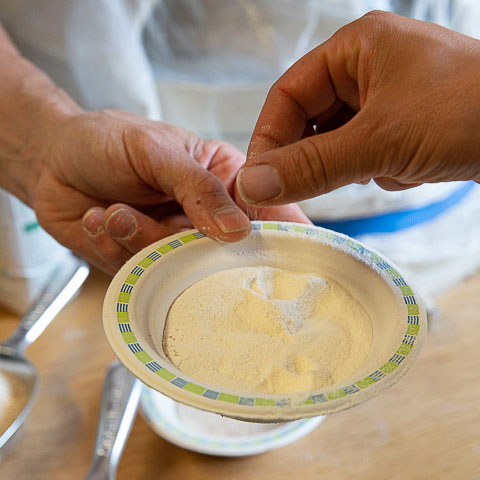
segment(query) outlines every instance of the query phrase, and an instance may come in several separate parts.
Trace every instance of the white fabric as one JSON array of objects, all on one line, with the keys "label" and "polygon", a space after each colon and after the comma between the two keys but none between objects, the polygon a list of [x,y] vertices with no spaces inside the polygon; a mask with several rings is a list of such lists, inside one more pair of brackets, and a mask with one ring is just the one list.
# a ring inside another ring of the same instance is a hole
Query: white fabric
[{"label": "white fabric", "polygon": [[414,227],[387,234],[375,234],[361,235],[358,239],[381,252],[394,261],[402,269],[410,273],[418,289],[426,296],[437,296],[459,281],[465,276],[475,272],[480,266],[480,185],[476,187],[459,203],[434,219]]},{"label": "white fabric", "polygon": [[347,203],[350,207],[343,217],[350,219],[377,215],[388,212],[410,209],[420,208],[443,199],[461,186],[461,182],[452,182],[436,184],[425,184],[412,190],[407,190],[391,192],[380,189],[371,181],[366,187],[358,184],[352,185],[347,189],[339,189],[327,195],[324,195],[308,200],[299,203],[304,212],[312,219],[319,221],[329,221],[338,220],[337,207],[338,203]]}]

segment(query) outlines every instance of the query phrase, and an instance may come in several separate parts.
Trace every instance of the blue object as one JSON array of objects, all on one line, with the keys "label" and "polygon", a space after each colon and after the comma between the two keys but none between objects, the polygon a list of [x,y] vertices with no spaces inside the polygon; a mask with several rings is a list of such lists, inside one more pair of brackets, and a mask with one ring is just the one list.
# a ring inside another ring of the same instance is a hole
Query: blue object
[{"label": "blue object", "polygon": [[315,225],[326,228],[354,237],[366,234],[381,233],[389,233],[408,228],[423,223],[430,221],[458,203],[474,188],[475,182],[469,181],[443,199],[420,208],[401,210],[375,216],[359,218],[349,220],[333,221],[312,221]]}]

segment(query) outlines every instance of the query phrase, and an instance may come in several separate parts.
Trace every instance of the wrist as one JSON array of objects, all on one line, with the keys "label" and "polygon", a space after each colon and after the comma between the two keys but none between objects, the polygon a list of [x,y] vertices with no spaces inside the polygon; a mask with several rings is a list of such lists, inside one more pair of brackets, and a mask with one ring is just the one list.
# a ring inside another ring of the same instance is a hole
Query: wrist
[{"label": "wrist", "polygon": [[32,206],[36,187],[48,160],[47,148],[60,124],[68,119],[82,112],[81,108],[43,72],[21,56],[13,49],[0,49],[0,67],[8,65],[8,68],[0,68],[0,163],[3,173],[0,179],[0,186],[11,192],[26,204]]}]

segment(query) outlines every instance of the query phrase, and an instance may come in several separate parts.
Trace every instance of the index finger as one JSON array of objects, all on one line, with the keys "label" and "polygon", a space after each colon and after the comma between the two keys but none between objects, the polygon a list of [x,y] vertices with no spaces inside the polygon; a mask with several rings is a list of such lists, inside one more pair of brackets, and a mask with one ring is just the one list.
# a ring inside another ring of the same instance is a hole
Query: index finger
[{"label": "index finger", "polygon": [[293,143],[301,139],[308,120],[314,118],[319,122],[327,121],[331,116],[335,115],[345,102],[355,111],[359,111],[359,99],[357,79],[358,49],[355,45],[356,41],[349,41],[350,35],[343,32],[340,39],[338,33],[326,42],[308,53],[294,64],[272,87],[269,92],[256,124],[248,150],[247,159],[250,160],[255,156],[266,151]]}]

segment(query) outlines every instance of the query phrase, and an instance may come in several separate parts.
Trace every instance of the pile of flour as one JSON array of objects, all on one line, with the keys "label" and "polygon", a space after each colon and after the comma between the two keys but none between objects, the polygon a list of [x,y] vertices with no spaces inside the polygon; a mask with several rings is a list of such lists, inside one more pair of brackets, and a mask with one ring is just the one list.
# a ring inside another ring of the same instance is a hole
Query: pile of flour
[{"label": "pile of flour", "polygon": [[371,322],[363,306],[334,280],[264,266],[231,269],[208,276],[186,289],[175,301],[170,309],[164,331],[163,346],[166,355],[177,368],[198,380],[224,388],[253,393],[291,393],[312,390],[330,385],[349,377],[362,365],[370,349],[372,338]]}]

